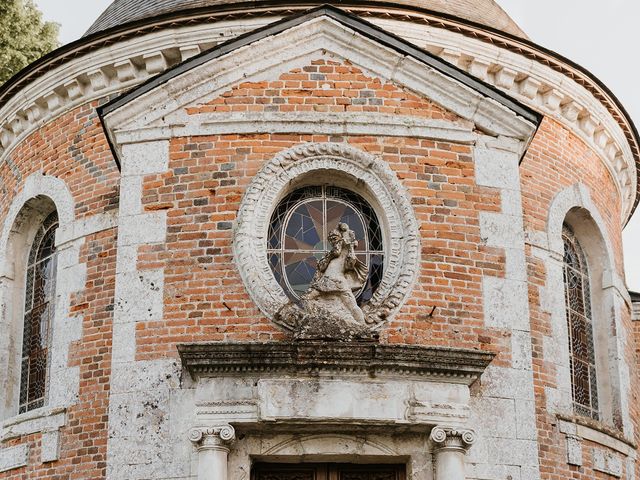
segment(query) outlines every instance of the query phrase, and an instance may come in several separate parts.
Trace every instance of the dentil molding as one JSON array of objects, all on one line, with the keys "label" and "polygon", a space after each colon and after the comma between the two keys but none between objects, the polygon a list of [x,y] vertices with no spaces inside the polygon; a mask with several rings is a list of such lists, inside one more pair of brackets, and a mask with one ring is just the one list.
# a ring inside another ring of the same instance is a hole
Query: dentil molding
[{"label": "dentil molding", "polygon": [[[610,96],[594,82],[557,59],[541,52],[533,56],[535,48],[528,44],[526,49],[516,41],[490,32],[472,32],[472,27],[450,29],[447,21],[437,22],[412,13],[410,21],[387,20],[371,17],[374,23],[437,55],[490,84],[512,95],[520,101],[553,118],[580,136],[602,159],[615,179],[623,200],[623,222],[628,217],[634,207],[637,185],[635,158],[636,145],[631,145],[621,126],[622,115],[605,107],[604,103]],[[37,78],[10,99],[0,109],[0,162],[5,161],[17,145],[37,129],[71,109],[91,101],[116,94],[141,83],[147,79],[221,42],[281,18],[276,15],[260,18],[223,20],[212,24],[170,28],[106,46],[72,58]],[[531,56],[540,57],[538,62],[530,60]]]}]

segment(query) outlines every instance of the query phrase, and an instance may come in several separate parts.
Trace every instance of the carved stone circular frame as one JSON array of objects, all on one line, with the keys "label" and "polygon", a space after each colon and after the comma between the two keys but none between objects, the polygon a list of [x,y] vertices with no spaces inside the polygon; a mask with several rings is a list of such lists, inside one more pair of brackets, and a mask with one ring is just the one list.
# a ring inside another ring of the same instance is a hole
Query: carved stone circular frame
[{"label": "carved stone circular frame", "polygon": [[267,235],[272,213],[281,199],[301,183],[312,184],[315,179],[329,176],[338,184],[348,181],[371,204],[383,227],[385,262],[383,278],[372,298],[363,308],[368,318],[376,324],[380,324],[400,308],[408,296],[416,278],[419,264],[419,237],[418,226],[408,195],[396,175],[384,161],[372,155],[345,144],[329,143],[302,144],[282,152],[265,164],[250,184],[243,198],[238,215],[233,244],[234,258],[247,291],[260,310],[269,318],[273,318],[276,312],[289,301],[283,290],[276,280],[268,263],[267,254]]}]

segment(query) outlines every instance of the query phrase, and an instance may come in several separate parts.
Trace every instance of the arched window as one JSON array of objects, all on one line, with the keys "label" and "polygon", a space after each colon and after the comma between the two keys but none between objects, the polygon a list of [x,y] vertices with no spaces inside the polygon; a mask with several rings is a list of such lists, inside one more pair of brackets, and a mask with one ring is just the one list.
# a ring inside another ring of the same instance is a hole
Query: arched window
[{"label": "arched window", "polygon": [[369,273],[367,281],[361,290],[355,293],[359,304],[367,302],[378,287],[382,279],[384,261],[383,242],[380,224],[371,206],[360,196],[346,189],[330,186],[308,186],[294,191],[288,195],[279,203],[272,216],[269,231],[267,248],[269,263],[277,281],[291,300],[296,301],[309,287],[317,268],[317,263],[329,250],[327,238],[329,233],[337,227],[339,223],[346,223],[355,232],[358,243],[356,250],[357,257],[367,266]]},{"label": "arched window", "polygon": [[19,412],[22,413],[44,406],[47,385],[50,332],[55,306],[56,253],[55,246],[55,232],[58,225],[58,218],[55,211],[45,219],[37,233],[30,249],[26,273],[24,320],[20,391]]},{"label": "arched window", "polygon": [[575,413],[595,419],[599,419],[598,394],[596,371],[596,358],[594,344],[594,331],[589,273],[588,265],[583,251],[573,232],[568,226],[564,224],[563,228],[564,256],[564,278],[567,320],[568,324],[573,403]]}]

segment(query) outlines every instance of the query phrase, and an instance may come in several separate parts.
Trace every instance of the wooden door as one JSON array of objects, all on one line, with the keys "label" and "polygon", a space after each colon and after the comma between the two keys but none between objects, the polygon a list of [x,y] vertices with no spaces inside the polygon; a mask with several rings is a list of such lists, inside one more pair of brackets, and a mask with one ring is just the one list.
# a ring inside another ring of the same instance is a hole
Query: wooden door
[{"label": "wooden door", "polygon": [[405,480],[405,465],[370,465],[318,463],[280,464],[259,463],[253,466],[251,480]]}]

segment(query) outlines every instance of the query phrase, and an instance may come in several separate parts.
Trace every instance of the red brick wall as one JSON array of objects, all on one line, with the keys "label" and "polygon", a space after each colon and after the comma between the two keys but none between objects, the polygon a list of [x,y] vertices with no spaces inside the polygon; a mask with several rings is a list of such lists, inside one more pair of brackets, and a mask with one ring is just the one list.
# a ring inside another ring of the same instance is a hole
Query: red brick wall
[{"label": "red brick wall", "polygon": [[213,112],[340,112],[369,112],[412,116],[453,121],[460,120],[456,115],[431,102],[393,84],[369,77],[361,70],[349,64],[319,59],[302,68],[283,74],[276,81],[247,82],[231,89],[205,105],[186,109],[189,114]]},{"label": "red brick wall", "polygon": [[[553,120],[545,118],[521,165],[521,179],[523,200],[525,231],[540,234],[546,234],[548,213],[553,200],[558,193],[570,186],[580,182],[588,188],[594,204],[601,214],[606,226],[605,234],[611,240],[618,274],[623,276],[620,213],[621,204],[613,179],[601,160],[575,135]],[[543,479],[563,479],[567,478],[586,479],[612,477],[593,470],[591,450],[593,445],[583,441],[584,467],[567,466],[567,459],[565,435],[558,432],[556,417],[548,412],[545,388],[557,386],[557,374],[553,358],[544,357],[543,338],[553,335],[549,314],[541,308],[540,298],[547,281],[545,264],[533,254],[531,246],[526,245],[529,282],[529,297],[531,321],[537,420],[540,447],[539,452]],[[632,394],[634,399],[638,399],[638,386],[637,377],[634,373],[637,365],[634,336],[628,335],[628,350],[624,352],[625,358],[632,371]],[[629,311],[625,308],[623,312],[623,327],[628,333],[633,331]],[[637,401],[630,399],[632,418],[637,419],[640,412]]]},{"label": "red brick wall", "polygon": [[[484,326],[481,277],[504,275],[504,252],[484,246],[480,236],[479,212],[500,212],[502,202],[498,190],[476,186],[471,146],[399,137],[280,135],[226,135],[175,139],[171,142],[169,172],[145,177],[142,202],[146,211],[167,211],[167,242],[139,250],[139,269],[165,269],[164,320],[137,323],[137,360],[177,356],[175,344],[198,341],[264,341],[281,339],[286,335],[259,312],[246,292],[231,255],[232,227],[247,185],[262,166],[277,153],[304,142],[342,142],[379,156],[389,163],[408,192],[419,223],[422,246],[419,277],[410,299],[381,332],[383,342],[479,348],[499,353],[493,365],[510,365],[511,343],[509,332]],[[80,402],[69,410],[69,424],[62,429],[61,460],[48,465],[39,464],[39,434],[14,440],[8,444],[31,443],[32,466],[0,474],[0,479],[43,478],[95,479],[105,477],[111,329],[115,271],[115,229],[89,236],[79,259],[88,264],[86,290],[72,300],[72,312],[83,316],[83,338],[72,348],[70,365],[80,367]],[[351,65],[319,60],[270,82],[244,83],[205,105],[190,109],[188,113],[244,111],[294,111],[373,112],[458,121],[456,116],[410,92],[368,76]],[[67,113],[29,137],[11,155],[14,165],[0,164],[0,179],[5,190],[0,200],[0,218],[4,217],[12,199],[26,177],[38,170],[63,179],[72,191],[78,218],[117,208],[118,173],[95,113],[95,103]],[[552,120],[544,121],[521,166],[526,231],[545,232],[548,208],[556,193],[579,180],[586,184],[605,219],[621,273],[622,261],[619,215],[620,203],[613,182],[602,163],[582,142]],[[580,470],[567,466],[564,437],[557,432],[555,419],[546,413],[545,385],[554,386],[556,371],[542,356],[542,338],[550,333],[549,317],[540,309],[540,289],[546,282],[545,266],[527,250],[537,416],[543,479],[606,478],[590,469],[588,464]],[[632,341],[627,356],[628,365],[638,366]],[[632,402],[632,416],[638,418],[638,402]],[[629,315],[624,315],[624,327],[632,331]],[[633,398],[639,398],[636,381]]]},{"label": "red brick wall", "polygon": [[[44,465],[40,463],[40,433],[12,440],[2,447],[25,443],[30,445],[30,458],[28,467],[0,473],[0,479],[97,479],[105,477],[106,464],[107,424],[111,355],[111,330],[114,293],[116,249],[116,228],[88,236],[81,249],[79,262],[87,265],[86,289],[72,298],[70,307],[71,315],[82,316],[82,338],[70,348],[69,366],[79,366],[80,380],[78,403],[67,410],[67,425],[61,429],[60,460]],[[26,177],[40,170],[44,174],[57,177],[65,181],[76,203],[76,217],[82,218],[118,208],[119,175],[95,110],[98,103],[94,102],[66,113],[27,138],[9,155],[10,161],[0,164],[0,184],[3,190],[0,200],[0,220],[4,220],[14,197],[22,188]]]},{"label": "red brick wall", "polygon": [[3,193],[0,197],[0,218],[4,218],[15,194],[21,190],[23,180],[33,173],[38,171],[64,180],[71,192],[76,203],[76,214],[78,218],[117,208],[119,177],[118,171],[96,112],[97,102],[92,102],[68,112],[51,122],[32,134],[17,146],[9,156],[11,161],[0,164],[0,183]]},{"label": "red brick wall", "polygon": [[[176,355],[176,343],[198,341],[263,341],[283,338],[284,334],[257,310],[247,293],[232,259],[232,228],[246,187],[262,165],[279,152],[304,142],[344,142],[381,157],[388,162],[408,191],[419,223],[422,242],[422,261],[417,284],[409,301],[381,333],[383,342],[482,348],[500,353],[496,365],[510,359],[510,341],[507,332],[484,327],[481,280],[484,275],[502,276],[505,256],[501,250],[484,246],[480,238],[479,215],[481,211],[500,211],[500,196],[498,190],[476,186],[470,146],[407,138],[358,136],[338,137],[277,135],[229,135],[174,139],[171,143],[169,173],[148,176],[144,183],[143,204],[147,211],[166,209],[168,218],[167,243],[163,246],[150,246],[141,252],[139,268],[165,268],[165,321],[138,323],[138,360]],[[455,121],[457,117],[431,102],[393,85],[367,76],[351,65],[319,60],[308,66],[282,75],[276,81],[242,84],[203,106],[188,109],[190,113],[232,111],[366,111],[409,115]]]}]

